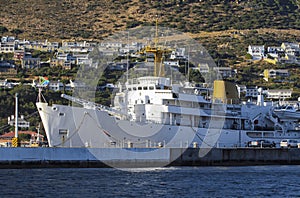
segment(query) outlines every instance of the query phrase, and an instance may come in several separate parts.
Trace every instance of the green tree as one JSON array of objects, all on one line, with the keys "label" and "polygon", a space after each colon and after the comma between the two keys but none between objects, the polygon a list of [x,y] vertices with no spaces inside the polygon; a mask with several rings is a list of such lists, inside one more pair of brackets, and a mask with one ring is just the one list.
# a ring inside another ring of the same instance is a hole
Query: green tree
[{"label": "green tree", "polygon": [[22,133],[18,135],[19,140],[22,141],[29,141],[31,139],[31,135],[29,134],[22,134]]},{"label": "green tree", "polygon": [[14,29],[10,32],[16,35],[17,37],[20,33],[21,35],[24,31],[20,29]]},{"label": "green tree", "polygon": [[0,34],[4,34],[4,33],[8,32],[8,29],[4,26],[0,26]]},{"label": "green tree", "polygon": [[252,57],[248,52],[245,56],[245,59],[249,59],[247,60],[252,59]]}]

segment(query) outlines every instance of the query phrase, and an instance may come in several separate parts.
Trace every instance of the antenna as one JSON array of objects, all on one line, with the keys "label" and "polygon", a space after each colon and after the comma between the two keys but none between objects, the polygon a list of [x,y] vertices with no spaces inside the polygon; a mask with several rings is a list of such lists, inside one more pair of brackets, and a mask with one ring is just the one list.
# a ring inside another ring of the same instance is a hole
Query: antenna
[{"label": "antenna", "polygon": [[126,77],[126,82],[128,82],[129,73],[128,69],[129,71],[129,31],[126,33],[128,33],[127,37],[128,35],[127,40],[127,50],[128,48],[127,55],[127,62]]},{"label": "antenna", "polygon": [[189,47],[188,50],[188,63],[187,61],[188,65],[187,71],[188,69],[187,73],[187,78],[189,83],[189,73],[190,75],[189,68],[189,59],[190,49],[190,45],[187,47]]},{"label": "antenna", "polygon": [[156,15],[156,29],[154,43],[155,41],[154,45],[155,43],[155,49],[157,47],[158,41],[158,15]]}]

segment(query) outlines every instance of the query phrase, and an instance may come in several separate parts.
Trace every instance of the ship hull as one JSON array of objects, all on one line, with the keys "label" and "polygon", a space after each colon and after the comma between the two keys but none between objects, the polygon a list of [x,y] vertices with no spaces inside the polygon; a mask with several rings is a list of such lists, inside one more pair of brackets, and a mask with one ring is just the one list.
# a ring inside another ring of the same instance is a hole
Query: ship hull
[{"label": "ship hull", "polygon": [[[209,148],[213,147],[222,148],[245,147],[249,141],[263,138],[274,142],[279,145],[279,143],[285,136],[275,131],[269,131],[265,132],[259,131],[242,130],[222,129],[222,126],[214,128],[200,128],[187,126],[167,125],[155,123],[139,122],[124,120],[120,120],[109,114],[105,111],[60,105],[54,105],[50,106],[46,103],[36,103],[46,132],[50,147],[79,147],[102,148],[120,148],[124,147],[131,148],[147,148],[158,147],[181,148],[192,147]],[[294,139],[299,139],[299,133],[296,132],[293,136]]]}]

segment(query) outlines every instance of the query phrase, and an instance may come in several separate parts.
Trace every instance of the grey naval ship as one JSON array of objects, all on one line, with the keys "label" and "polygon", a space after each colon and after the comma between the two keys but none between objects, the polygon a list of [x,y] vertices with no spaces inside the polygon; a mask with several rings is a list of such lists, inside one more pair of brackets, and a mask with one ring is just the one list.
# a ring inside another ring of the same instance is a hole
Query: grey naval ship
[{"label": "grey naval ship", "polygon": [[207,95],[212,91],[205,87],[196,87],[191,84],[171,84],[170,78],[149,76],[128,80],[125,85],[119,85],[114,98],[114,105],[109,107],[71,96],[62,94],[62,97],[77,103],[83,106],[73,106],[54,104],[50,105],[46,102],[40,101],[36,103],[42,122],[44,126],[50,147],[85,147],[98,148],[125,147],[129,148],[170,147],[209,147],[225,148],[238,147],[245,147],[249,141],[263,139],[274,143],[278,146],[282,139],[300,139],[299,116],[298,110],[287,108],[277,108],[271,103],[266,103],[260,91],[256,103],[249,102],[239,103],[235,84],[221,80],[214,81],[214,88],[212,95]]},{"label": "grey naval ship", "polygon": [[256,102],[240,102],[236,86],[234,83],[216,79],[208,86],[204,83],[199,85],[187,81],[175,82],[173,78],[165,75],[165,69],[161,63],[165,52],[170,52],[160,47],[156,46],[146,46],[143,51],[153,54],[153,75],[147,75],[140,77],[127,78],[124,82],[116,85],[117,89],[111,107],[100,104],[79,97],[62,94],[62,97],[78,105],[71,105],[49,104],[40,98],[36,104],[48,139],[49,147],[76,147],[99,148],[157,148],[161,147],[170,148],[232,148],[249,146],[249,142],[256,140],[261,140],[272,142],[272,147],[279,147],[281,139],[300,139],[300,129],[299,125],[300,115],[297,109],[285,108],[278,108],[274,103],[265,101],[261,88]]}]

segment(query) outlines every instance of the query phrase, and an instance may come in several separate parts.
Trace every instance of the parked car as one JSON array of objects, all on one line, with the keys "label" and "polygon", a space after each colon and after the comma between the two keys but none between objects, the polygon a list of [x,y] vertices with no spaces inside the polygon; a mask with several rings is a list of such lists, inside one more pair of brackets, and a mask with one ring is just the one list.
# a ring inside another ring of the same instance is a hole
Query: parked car
[{"label": "parked car", "polygon": [[276,148],[274,147],[276,147],[276,143],[274,142],[272,142],[268,140],[260,140],[260,143],[262,147]]},{"label": "parked car", "polygon": [[289,139],[285,139],[280,142],[280,147],[283,148],[298,148],[298,142],[297,140]]},{"label": "parked car", "polygon": [[274,142],[272,142],[268,140],[262,140],[264,139],[260,140],[249,141],[247,145],[249,147],[261,147],[265,148],[267,147],[271,148],[276,147],[276,143]]},{"label": "parked car", "polygon": [[259,142],[256,140],[252,140],[254,141],[250,141],[247,143],[247,147],[260,147]]}]

